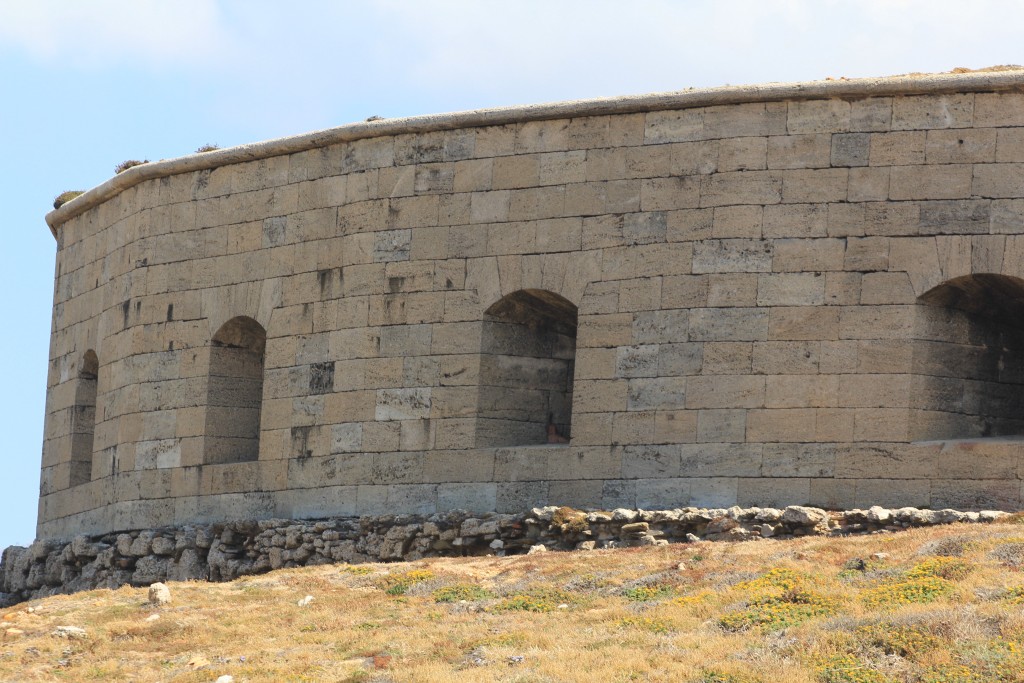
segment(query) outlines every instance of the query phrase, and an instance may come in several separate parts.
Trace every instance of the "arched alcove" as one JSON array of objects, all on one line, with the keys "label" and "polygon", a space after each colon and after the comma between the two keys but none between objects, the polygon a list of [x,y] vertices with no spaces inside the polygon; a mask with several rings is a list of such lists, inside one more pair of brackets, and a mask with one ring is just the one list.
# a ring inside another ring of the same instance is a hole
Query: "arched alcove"
[{"label": "arched alcove", "polygon": [[227,321],[213,336],[210,351],[205,431],[204,462],[208,464],[230,463],[257,460],[259,452],[260,416],[262,400],[266,330],[252,318],[240,316]]},{"label": "arched alcove", "polygon": [[97,389],[99,366],[98,355],[91,349],[85,352],[79,365],[72,418],[71,431],[72,435],[71,444],[70,485],[77,486],[91,481],[92,475]]},{"label": "arched alcove", "polygon": [[916,310],[913,368],[914,378],[912,404],[911,436],[917,440],[973,438],[1024,434],[1024,279],[996,274],[974,274],[950,280],[930,290],[919,298]]},{"label": "arched alcove", "polygon": [[571,415],[578,308],[565,298],[546,290],[524,289],[507,295],[488,308],[482,323],[478,415],[476,441],[478,446],[500,446],[554,443],[568,443],[571,433]]}]

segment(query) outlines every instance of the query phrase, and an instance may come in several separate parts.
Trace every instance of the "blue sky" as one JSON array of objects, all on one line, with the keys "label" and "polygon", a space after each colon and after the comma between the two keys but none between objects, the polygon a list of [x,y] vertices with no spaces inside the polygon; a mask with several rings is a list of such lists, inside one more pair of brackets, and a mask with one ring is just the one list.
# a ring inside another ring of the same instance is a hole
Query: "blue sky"
[{"label": "blue sky", "polygon": [[0,548],[34,539],[55,247],[43,218],[59,191],[91,188],[111,177],[115,164],[130,158],[162,159],[188,154],[206,142],[228,146],[331,127],[377,115],[390,117],[498,106],[735,84],[886,75],[1024,62],[1019,30],[1024,23],[1024,3],[990,0],[724,0],[522,0],[502,3],[479,0],[365,0],[358,2],[239,0],[3,0],[0,9],[0,190],[4,211],[4,244],[0,251],[0,318],[7,333],[0,335],[0,356],[7,367],[0,384]]}]

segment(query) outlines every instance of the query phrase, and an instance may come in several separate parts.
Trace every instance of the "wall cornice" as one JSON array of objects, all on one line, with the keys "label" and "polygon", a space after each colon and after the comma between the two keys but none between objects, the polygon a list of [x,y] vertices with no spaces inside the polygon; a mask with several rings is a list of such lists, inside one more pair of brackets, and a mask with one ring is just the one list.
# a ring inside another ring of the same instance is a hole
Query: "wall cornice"
[{"label": "wall cornice", "polygon": [[149,163],[133,167],[95,187],[46,215],[46,221],[54,235],[60,225],[128,189],[147,180],[283,155],[367,138],[507,124],[517,122],[631,113],[745,103],[821,99],[833,99],[966,92],[1024,91],[1024,69],[1020,70],[896,76],[892,77],[715,87],[671,92],[503,107],[352,123],[328,129]]}]

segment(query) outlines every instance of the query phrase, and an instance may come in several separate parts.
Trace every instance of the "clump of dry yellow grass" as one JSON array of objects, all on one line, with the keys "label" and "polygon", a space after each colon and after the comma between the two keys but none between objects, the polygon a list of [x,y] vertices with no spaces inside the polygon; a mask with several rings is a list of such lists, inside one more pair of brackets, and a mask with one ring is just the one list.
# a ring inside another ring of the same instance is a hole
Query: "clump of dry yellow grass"
[{"label": "clump of dry yellow grass", "polygon": [[[898,533],[844,538],[811,537],[738,543],[711,543],[497,558],[438,558],[411,563],[313,567],[244,578],[228,584],[172,583],[173,603],[161,609],[149,606],[143,589],[102,590],[35,601],[0,611],[0,681],[213,681],[226,673],[237,681],[506,681],[755,683],[773,681],[832,683],[923,683],[1024,682],[1024,528],[1019,523],[925,528]],[[76,640],[52,635],[59,625],[85,628],[87,636]]]}]

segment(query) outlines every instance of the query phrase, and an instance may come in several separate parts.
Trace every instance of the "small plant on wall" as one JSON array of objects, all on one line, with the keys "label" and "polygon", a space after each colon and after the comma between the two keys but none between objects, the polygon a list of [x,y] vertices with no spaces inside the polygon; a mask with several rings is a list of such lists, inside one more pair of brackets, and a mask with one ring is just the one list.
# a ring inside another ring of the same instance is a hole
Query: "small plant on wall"
[{"label": "small plant on wall", "polygon": [[115,174],[119,174],[133,167],[149,163],[149,159],[145,160],[127,160],[122,162],[115,167]]},{"label": "small plant on wall", "polygon": [[54,209],[58,209],[63,205],[84,193],[83,191],[75,190],[69,190],[61,193],[54,198],[53,205]]}]

